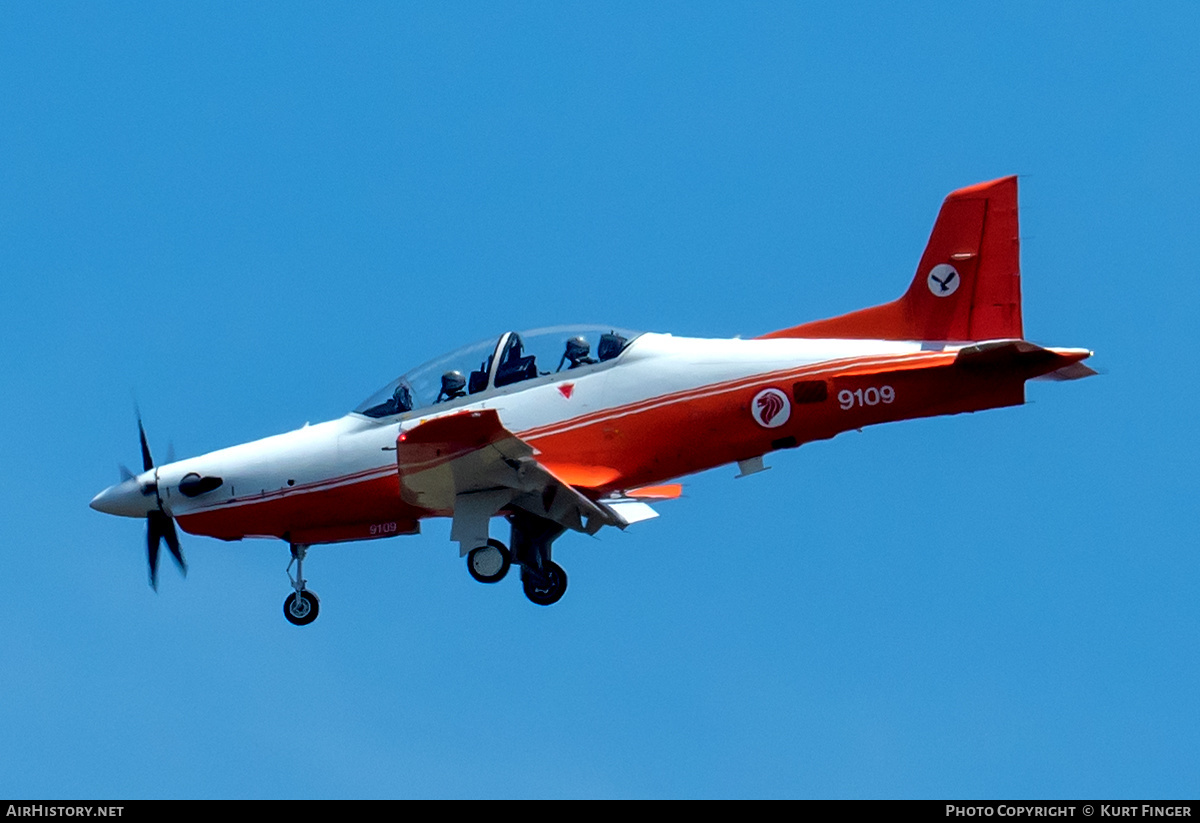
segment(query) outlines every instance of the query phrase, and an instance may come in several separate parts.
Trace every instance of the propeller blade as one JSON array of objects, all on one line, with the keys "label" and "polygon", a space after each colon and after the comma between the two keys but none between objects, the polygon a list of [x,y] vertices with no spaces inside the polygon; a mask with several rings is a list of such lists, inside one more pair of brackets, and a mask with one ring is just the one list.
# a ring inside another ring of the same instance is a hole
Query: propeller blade
[{"label": "propeller blade", "polygon": [[153,459],[151,455],[142,421],[139,412],[138,420],[139,435],[143,461],[143,470],[145,471],[154,467]]},{"label": "propeller blade", "polygon": [[163,535],[162,524],[165,515],[161,512],[151,512],[147,517],[147,556],[149,571],[149,581],[152,588],[157,592],[157,575],[159,544]]},{"label": "propeller blade", "polygon": [[178,536],[175,525],[171,517],[165,515],[165,524],[164,537],[170,552],[181,572],[186,576],[187,572],[187,565],[182,553]]},{"label": "propeller blade", "polygon": [[183,574],[187,575],[187,565],[182,553],[176,528],[172,518],[164,512],[160,510],[150,512],[147,517],[147,555],[150,585],[157,591],[157,578],[160,543],[165,541],[171,555]]},{"label": "propeller blade", "polygon": [[[149,574],[149,584],[157,592],[157,579],[160,544],[165,541],[172,558],[186,577],[187,565],[182,553],[177,531],[172,517],[163,510],[160,499],[158,510],[149,512],[147,516],[147,558]],[[139,437],[144,471],[155,468],[139,410],[137,414]],[[134,475],[121,465],[122,478],[127,480]],[[174,448],[172,444],[169,449],[173,461]]]},{"label": "propeller blade", "polygon": [[126,481],[131,479],[135,476],[127,467],[122,464],[119,464],[118,467],[120,475],[122,481]]}]

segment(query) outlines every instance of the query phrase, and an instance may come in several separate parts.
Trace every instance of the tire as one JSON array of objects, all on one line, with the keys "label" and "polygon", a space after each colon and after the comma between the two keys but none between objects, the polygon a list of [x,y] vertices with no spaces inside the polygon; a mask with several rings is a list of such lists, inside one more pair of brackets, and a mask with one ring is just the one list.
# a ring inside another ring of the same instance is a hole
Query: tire
[{"label": "tire", "polygon": [[294,591],[284,602],[283,610],[286,618],[292,625],[302,626],[310,624],[317,618],[319,611],[319,600],[315,594],[307,590],[299,592],[299,599]]},{"label": "tire", "polygon": [[467,558],[468,571],[474,579],[482,583],[493,584],[503,579],[509,571],[511,564],[511,554],[503,544],[495,540],[489,540],[487,545],[478,547],[469,552]]},{"label": "tire", "polygon": [[543,606],[549,606],[561,599],[567,588],[567,576],[564,570],[555,563],[547,561],[541,574],[529,568],[523,568],[522,578],[525,595],[533,603]]}]

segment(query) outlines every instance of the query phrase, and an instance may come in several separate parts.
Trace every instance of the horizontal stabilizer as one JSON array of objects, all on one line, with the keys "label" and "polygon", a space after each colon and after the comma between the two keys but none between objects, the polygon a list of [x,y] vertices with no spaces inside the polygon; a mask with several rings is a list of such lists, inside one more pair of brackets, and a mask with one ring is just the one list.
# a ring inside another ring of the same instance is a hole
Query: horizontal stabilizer
[{"label": "horizontal stabilizer", "polygon": [[1060,381],[1075,380],[1096,375],[1100,373],[1081,362],[1076,362],[1039,376],[1035,379],[1049,381]]},{"label": "horizontal stabilizer", "polygon": [[997,340],[977,344],[960,349],[955,360],[956,367],[979,372],[991,372],[1030,379],[1053,374],[1062,374],[1057,379],[1077,379],[1095,374],[1095,371],[1079,362],[1093,355],[1091,351],[1084,349],[1060,349],[1044,348],[1024,340]]}]

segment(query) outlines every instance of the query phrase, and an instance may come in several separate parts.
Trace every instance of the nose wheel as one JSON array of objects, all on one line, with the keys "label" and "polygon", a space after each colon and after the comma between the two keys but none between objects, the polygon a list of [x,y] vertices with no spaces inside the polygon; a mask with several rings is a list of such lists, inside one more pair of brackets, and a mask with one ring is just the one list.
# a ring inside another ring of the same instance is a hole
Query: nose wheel
[{"label": "nose wheel", "polygon": [[[305,588],[306,581],[303,577],[302,570],[308,547],[306,544],[291,544],[290,548],[292,558],[287,568],[287,574],[294,590],[286,599],[283,606],[285,618],[294,625],[301,626],[310,624],[317,618],[319,611],[319,600],[315,594]],[[292,577],[291,570],[294,563],[296,567],[296,576]]]},{"label": "nose wheel", "polygon": [[317,618],[319,611],[319,600],[314,593],[305,590],[298,593],[292,593],[286,598],[283,609],[286,619],[294,625],[301,626],[307,625]]}]

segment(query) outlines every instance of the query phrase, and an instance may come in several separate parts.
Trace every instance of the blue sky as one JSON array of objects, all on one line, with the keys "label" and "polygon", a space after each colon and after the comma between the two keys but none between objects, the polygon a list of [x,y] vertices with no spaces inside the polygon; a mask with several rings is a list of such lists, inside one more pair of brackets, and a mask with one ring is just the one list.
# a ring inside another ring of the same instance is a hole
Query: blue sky
[{"label": "blue sky", "polygon": [[[0,308],[3,599],[0,603],[0,795],[34,797],[1195,797],[1200,791],[1200,570],[1195,533],[1197,237],[1200,122],[1195,4],[849,4],[830,10],[772,3],[323,5],[7,3],[0,21]],[[321,619],[302,631],[284,622],[286,546],[260,540],[229,544],[183,535],[190,576],[165,566],[157,595],[146,585],[143,524],[94,513],[86,502],[139,458],[132,397],[140,404],[156,457],[191,455],[341,415],[398,373],[446,350],[509,329],[592,322],[702,336],[750,335],[892,299],[907,286],[943,196],[955,187],[1020,174],[1025,329],[1037,343],[1094,348],[1103,376],[1072,384],[1031,384],[1027,407],[884,426],[770,457],[771,472],[735,481],[733,466],[686,479],[686,496],[625,533],[564,537],[555,548],[572,581],[565,599],[548,610],[526,602],[515,578],[489,588],[470,580],[441,521],[417,537],[312,549],[305,573],[322,599]]]}]

